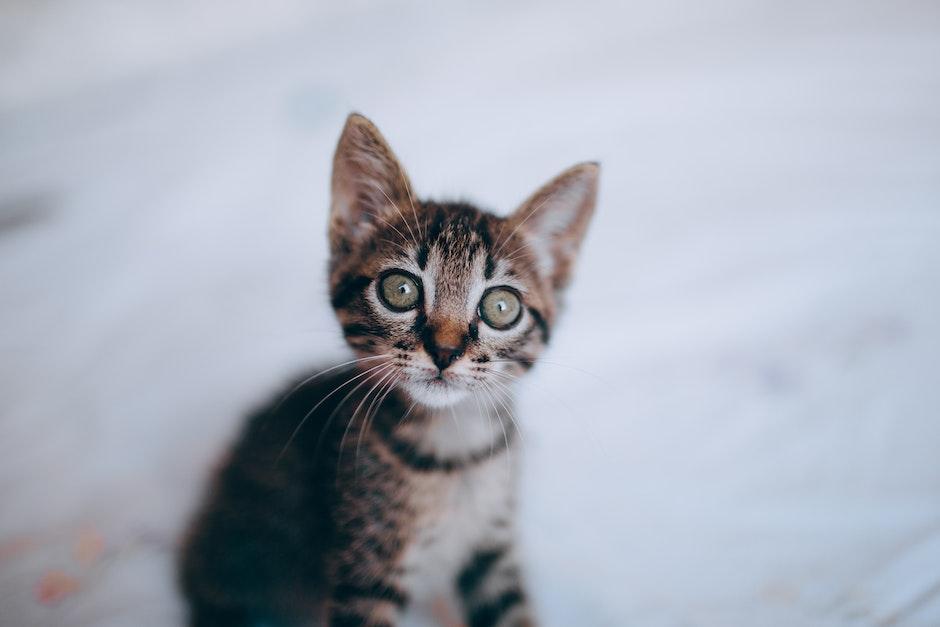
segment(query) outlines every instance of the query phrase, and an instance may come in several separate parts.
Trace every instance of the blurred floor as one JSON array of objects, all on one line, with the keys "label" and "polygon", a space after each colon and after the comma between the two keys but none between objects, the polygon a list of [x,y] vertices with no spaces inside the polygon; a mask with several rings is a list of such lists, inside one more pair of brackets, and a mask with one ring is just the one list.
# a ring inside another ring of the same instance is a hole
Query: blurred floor
[{"label": "blurred floor", "polygon": [[604,165],[601,203],[553,349],[523,388],[520,415],[527,428],[523,531],[532,582],[545,625],[782,625],[940,625],[940,295],[940,7],[934,2],[614,2],[592,5],[528,2],[454,5],[337,3],[328,9],[293,0],[234,7],[212,2],[16,1],[0,4],[0,498],[0,625],[175,625],[182,611],[172,587],[172,546],[210,468],[247,408],[307,364],[325,363],[344,355],[322,285],[329,162],[342,119],[355,108],[381,126],[424,195],[468,197],[505,212],[543,181],[574,161],[599,158]]}]

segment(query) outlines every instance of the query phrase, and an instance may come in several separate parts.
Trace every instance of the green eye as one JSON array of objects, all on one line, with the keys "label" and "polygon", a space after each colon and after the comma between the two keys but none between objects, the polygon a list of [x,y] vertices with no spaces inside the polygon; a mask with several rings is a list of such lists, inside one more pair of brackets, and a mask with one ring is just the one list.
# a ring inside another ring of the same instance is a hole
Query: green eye
[{"label": "green eye", "polygon": [[380,280],[378,286],[378,294],[382,302],[390,309],[394,311],[405,311],[416,307],[421,299],[421,290],[418,279],[412,275],[403,271],[393,271],[384,275]]},{"label": "green eye", "polygon": [[522,307],[518,294],[510,288],[496,287],[485,293],[479,305],[479,313],[481,317],[489,326],[500,330],[507,329],[516,324],[521,317]]}]

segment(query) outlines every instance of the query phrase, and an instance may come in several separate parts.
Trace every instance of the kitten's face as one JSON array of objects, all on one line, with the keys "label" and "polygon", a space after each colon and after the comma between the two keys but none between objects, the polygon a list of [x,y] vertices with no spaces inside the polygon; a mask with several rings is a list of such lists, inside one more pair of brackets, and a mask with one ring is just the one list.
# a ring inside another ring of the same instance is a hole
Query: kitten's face
[{"label": "kitten's face", "polygon": [[515,377],[530,367],[547,343],[556,310],[556,294],[567,282],[574,257],[594,206],[598,167],[594,164],[576,165],[539,190],[512,215],[504,219],[461,203],[421,202],[415,198],[407,178],[384,139],[367,119],[353,114],[347,122],[334,161],[330,238],[332,251],[330,274],[332,302],[348,342],[361,358],[362,384],[388,388],[397,383],[417,402],[434,407],[448,406],[479,390],[481,402],[498,404]]},{"label": "kitten's face", "polygon": [[546,290],[525,247],[504,220],[463,205],[421,203],[411,217],[409,235],[407,218],[376,232],[369,243],[351,255],[341,267],[334,301],[347,341],[361,356],[388,355],[396,366],[400,385],[416,400],[430,406],[442,406],[460,400],[472,390],[489,389],[498,395],[517,374],[530,366],[547,341],[554,305],[550,290]]}]

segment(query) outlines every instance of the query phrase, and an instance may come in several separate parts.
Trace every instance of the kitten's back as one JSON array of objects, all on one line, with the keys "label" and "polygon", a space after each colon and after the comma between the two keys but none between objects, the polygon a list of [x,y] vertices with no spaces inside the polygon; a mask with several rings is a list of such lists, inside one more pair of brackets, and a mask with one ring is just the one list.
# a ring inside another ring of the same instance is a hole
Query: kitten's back
[{"label": "kitten's back", "polygon": [[[193,625],[248,625],[259,620],[290,622],[291,615],[318,613],[316,606],[324,588],[324,556],[333,534],[329,514],[335,489],[336,430],[347,422],[336,408],[356,384],[343,386],[356,372],[347,368],[318,373],[298,387],[297,383],[252,414],[232,451],[228,455],[211,484],[204,506],[187,536],[180,566],[180,585],[193,606]],[[346,408],[363,394],[360,388],[342,403]],[[283,608],[281,616],[270,616],[271,608]]]}]

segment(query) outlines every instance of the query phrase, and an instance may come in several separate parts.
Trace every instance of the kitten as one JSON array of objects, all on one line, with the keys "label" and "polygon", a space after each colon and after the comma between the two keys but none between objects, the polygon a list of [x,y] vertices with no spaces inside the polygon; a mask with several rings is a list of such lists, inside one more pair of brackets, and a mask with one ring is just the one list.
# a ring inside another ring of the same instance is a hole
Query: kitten
[{"label": "kitten", "polygon": [[331,299],[345,337],[359,359],[314,374],[253,415],[218,476],[185,542],[179,578],[189,604],[191,626],[273,625],[395,626],[406,604],[446,595],[458,602],[470,627],[534,625],[513,542],[515,431],[510,416],[513,381],[532,366],[547,342],[557,314],[557,297],[571,277],[572,265],[594,208],[599,170],[595,162],[573,166],[538,190],[506,219],[462,203],[420,201],[387,143],[370,121],[355,113],[348,118],[335,153],[332,178],[329,279]]}]

